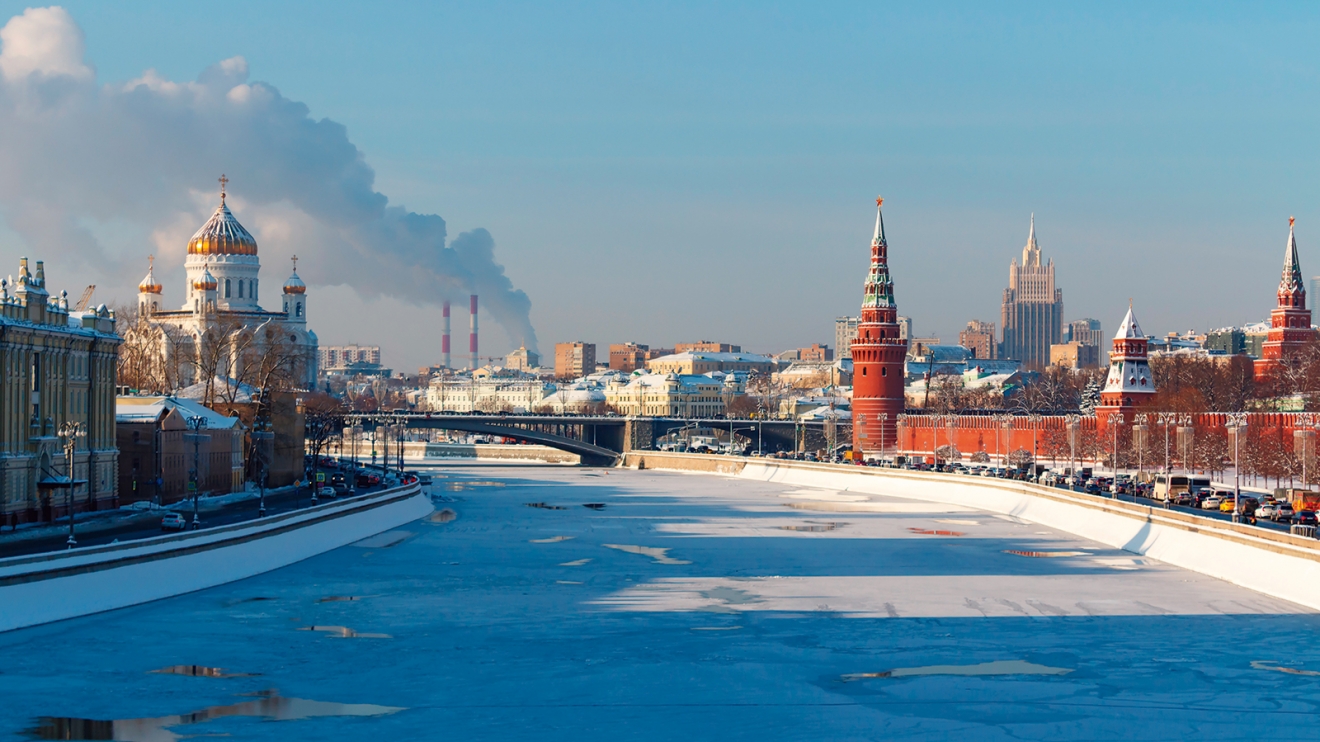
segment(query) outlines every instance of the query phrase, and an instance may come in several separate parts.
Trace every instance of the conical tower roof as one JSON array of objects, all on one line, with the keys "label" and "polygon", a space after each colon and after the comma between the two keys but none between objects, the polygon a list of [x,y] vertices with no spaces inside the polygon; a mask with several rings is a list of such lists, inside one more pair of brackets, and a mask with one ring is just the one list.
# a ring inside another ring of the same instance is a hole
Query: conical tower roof
[{"label": "conical tower roof", "polygon": [[1304,291],[1304,286],[1294,231],[1295,217],[1289,217],[1290,226],[1280,287],[1280,292],[1291,292],[1299,290]]},{"label": "conical tower roof", "polygon": [[1135,317],[1131,304],[1114,338],[1115,340],[1134,339],[1144,339],[1145,337]]},{"label": "conical tower roof", "polygon": [[140,293],[162,294],[163,286],[154,276],[154,256],[149,256],[149,268],[148,272],[138,287]]}]

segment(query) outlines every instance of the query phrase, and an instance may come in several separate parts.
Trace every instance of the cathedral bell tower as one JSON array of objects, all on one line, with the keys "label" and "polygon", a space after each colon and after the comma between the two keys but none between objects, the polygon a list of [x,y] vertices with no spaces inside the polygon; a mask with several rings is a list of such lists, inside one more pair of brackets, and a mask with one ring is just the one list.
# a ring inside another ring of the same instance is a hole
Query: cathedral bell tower
[{"label": "cathedral bell tower", "polygon": [[877,216],[871,248],[871,263],[866,282],[857,333],[851,343],[853,367],[853,399],[851,412],[853,424],[853,450],[855,456],[873,456],[897,447],[897,417],[904,412],[904,363],[906,352],[906,341],[900,338],[892,281],[887,264],[887,246],[881,210],[883,198],[877,198]]}]

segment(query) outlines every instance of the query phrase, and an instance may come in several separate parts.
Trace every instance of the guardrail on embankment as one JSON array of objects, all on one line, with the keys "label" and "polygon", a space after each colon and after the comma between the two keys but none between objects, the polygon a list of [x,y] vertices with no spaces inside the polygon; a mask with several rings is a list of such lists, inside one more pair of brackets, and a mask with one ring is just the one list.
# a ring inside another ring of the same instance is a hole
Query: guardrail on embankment
[{"label": "guardrail on embankment", "polygon": [[162,599],[239,580],[288,565],[421,518],[434,509],[416,482],[393,488],[232,525],[99,546],[0,559],[0,632],[32,626]]},{"label": "guardrail on embankment", "polygon": [[710,473],[785,484],[891,496],[963,506],[1016,517],[1047,526],[1320,610],[1320,540],[1128,502],[1122,502],[1019,481],[959,475],[846,465],[647,451],[627,453],[623,465],[638,468]]}]

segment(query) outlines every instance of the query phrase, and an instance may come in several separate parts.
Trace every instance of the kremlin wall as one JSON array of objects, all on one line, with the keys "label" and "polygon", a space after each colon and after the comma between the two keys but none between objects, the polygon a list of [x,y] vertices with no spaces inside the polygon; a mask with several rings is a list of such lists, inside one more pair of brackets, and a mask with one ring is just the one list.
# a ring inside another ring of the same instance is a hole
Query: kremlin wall
[{"label": "kremlin wall", "polygon": [[[868,458],[898,455],[918,456],[932,462],[938,459],[1051,463],[1066,466],[1075,454],[1082,461],[1108,460],[1116,448],[1122,465],[1137,466],[1137,449],[1159,451],[1142,462],[1151,470],[1163,465],[1165,439],[1174,457],[1185,451],[1197,468],[1217,468],[1225,456],[1232,457],[1230,427],[1243,426],[1242,438],[1251,442],[1252,456],[1263,458],[1259,451],[1304,453],[1308,461],[1314,454],[1315,416],[1310,413],[1270,412],[1230,414],[1170,415],[1151,406],[1157,390],[1148,362],[1148,339],[1139,326],[1131,303],[1112,341],[1108,373],[1094,415],[984,414],[913,414],[904,412],[904,348],[897,331],[894,283],[887,264],[888,248],[881,212],[882,199],[877,199],[877,219],[871,250],[871,264],[864,288],[861,321],[851,346],[854,369],[853,412],[853,450]],[[1283,269],[1269,333],[1261,358],[1253,363],[1256,381],[1267,381],[1314,339],[1291,217]],[[1034,246],[1034,222],[1029,248]]]}]

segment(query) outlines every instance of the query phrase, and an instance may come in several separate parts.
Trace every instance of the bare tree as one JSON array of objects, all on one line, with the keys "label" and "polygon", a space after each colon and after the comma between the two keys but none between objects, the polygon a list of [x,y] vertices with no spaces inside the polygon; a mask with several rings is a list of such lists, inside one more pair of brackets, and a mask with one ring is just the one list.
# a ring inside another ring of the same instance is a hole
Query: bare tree
[{"label": "bare tree", "polygon": [[311,483],[315,494],[319,486],[317,479],[321,456],[331,439],[341,435],[345,425],[345,407],[342,401],[324,393],[310,392],[303,399],[303,407],[305,423],[305,441],[312,458]]}]

